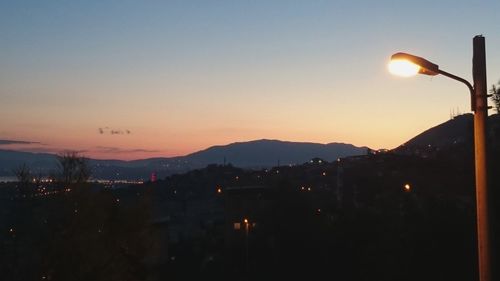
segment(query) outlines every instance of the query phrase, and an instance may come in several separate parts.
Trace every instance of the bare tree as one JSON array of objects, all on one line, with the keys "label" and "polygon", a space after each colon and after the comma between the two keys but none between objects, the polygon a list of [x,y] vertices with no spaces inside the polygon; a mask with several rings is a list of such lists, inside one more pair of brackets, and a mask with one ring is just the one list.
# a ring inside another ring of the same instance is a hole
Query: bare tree
[{"label": "bare tree", "polygon": [[23,164],[17,167],[12,170],[16,177],[19,183],[29,183],[31,180],[32,179],[31,172],[28,166],[24,162]]},{"label": "bare tree", "polygon": [[498,85],[493,84],[490,90],[491,98],[491,99],[493,102],[497,113],[500,113],[500,81],[496,84]]},{"label": "bare tree", "polygon": [[21,195],[23,196],[27,196],[30,194],[31,190],[31,186],[32,174],[27,164],[23,163],[23,164],[12,170],[16,177],[18,181],[18,189]]},{"label": "bare tree", "polygon": [[91,172],[90,168],[88,164],[88,160],[77,152],[67,152],[57,156],[60,170],[60,181],[66,184],[82,183],[85,182],[90,178]]}]

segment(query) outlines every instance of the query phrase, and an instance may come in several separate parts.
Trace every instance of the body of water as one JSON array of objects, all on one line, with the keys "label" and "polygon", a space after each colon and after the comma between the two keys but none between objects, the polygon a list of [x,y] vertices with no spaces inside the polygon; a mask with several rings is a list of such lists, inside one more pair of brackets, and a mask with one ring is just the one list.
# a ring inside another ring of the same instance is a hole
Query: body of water
[{"label": "body of water", "polygon": [[14,176],[0,176],[0,183],[3,182],[16,182],[17,180],[18,179]]}]

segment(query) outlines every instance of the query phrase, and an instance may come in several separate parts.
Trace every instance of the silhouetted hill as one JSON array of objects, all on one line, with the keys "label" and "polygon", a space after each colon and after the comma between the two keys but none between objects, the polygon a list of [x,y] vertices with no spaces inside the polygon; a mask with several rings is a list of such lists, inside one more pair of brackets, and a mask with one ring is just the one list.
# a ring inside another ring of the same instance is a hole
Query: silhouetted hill
[{"label": "silhouetted hill", "polygon": [[[415,152],[420,153],[425,150],[430,151],[434,151],[456,149],[463,149],[472,150],[473,146],[474,126],[473,114],[464,114],[431,128],[416,136],[394,150],[395,152],[408,153]],[[500,114],[489,115],[487,127],[488,144],[491,149],[498,147],[500,138]]]},{"label": "silhouetted hill", "polygon": [[[322,144],[305,142],[293,142],[263,139],[246,142],[239,142],[226,145],[215,146],[184,156],[168,158],[161,157],[129,161],[113,160],[102,160],[90,159],[94,177],[112,179],[135,179],[140,178],[147,179],[152,172],[157,172],[159,178],[172,174],[185,172],[190,170],[204,167],[209,164],[217,164],[230,163],[235,166],[243,168],[259,168],[270,167],[278,165],[300,164],[316,157],[331,161],[341,157],[366,154],[368,147],[357,147],[351,144],[337,143]],[[421,153],[425,154],[445,148],[462,147],[472,147],[473,139],[473,114],[464,114],[431,128],[416,136],[394,150],[398,153]],[[56,156],[52,154],[23,152],[7,150],[0,150],[0,176],[12,176],[12,169],[24,163],[31,167],[33,172],[47,174],[57,169]],[[488,131],[490,148],[498,149],[500,137],[500,114],[489,116]]]},{"label": "silhouetted hill", "polygon": [[301,164],[315,157],[321,158],[329,161],[333,161],[340,157],[356,155],[366,154],[368,147],[357,147],[351,144],[337,143],[322,144],[305,142],[292,142],[262,139],[248,142],[239,142],[221,146],[215,146],[186,156],[183,158],[193,163],[198,163],[204,165],[212,163],[218,163],[222,164],[225,161],[239,167],[266,167],[278,165]]},{"label": "silhouetted hill", "polygon": [[55,155],[46,153],[36,153],[24,152],[8,150],[0,150],[0,176],[12,175],[12,170],[20,165],[25,164],[29,166],[35,168],[33,172],[39,172],[44,173],[49,171],[55,169],[57,164]]},{"label": "silhouetted hill", "polygon": [[[225,158],[228,163],[241,168],[259,168],[276,166],[279,162],[283,165],[304,163],[313,158],[318,157],[330,161],[334,160],[340,157],[364,154],[368,151],[366,147],[357,147],[350,144],[336,143],[325,144],[292,142],[273,140],[255,140],[257,141],[242,142],[219,146],[214,146],[204,150],[184,156],[168,158],[161,157],[129,161],[88,159],[93,171],[93,177],[111,179],[135,179],[139,178],[148,179],[151,172],[156,172],[160,178],[175,173],[182,173],[193,169],[202,168],[209,164],[223,164]],[[57,167],[56,156],[52,154],[45,154],[13,151],[7,150],[0,150],[0,176],[11,176],[14,168],[26,162],[33,172],[47,174],[54,171]]]},{"label": "silhouetted hill", "polygon": [[441,147],[459,143],[468,143],[473,141],[473,114],[464,114],[431,128],[418,135],[406,142],[403,146],[410,147],[423,147],[428,146],[437,147]]}]

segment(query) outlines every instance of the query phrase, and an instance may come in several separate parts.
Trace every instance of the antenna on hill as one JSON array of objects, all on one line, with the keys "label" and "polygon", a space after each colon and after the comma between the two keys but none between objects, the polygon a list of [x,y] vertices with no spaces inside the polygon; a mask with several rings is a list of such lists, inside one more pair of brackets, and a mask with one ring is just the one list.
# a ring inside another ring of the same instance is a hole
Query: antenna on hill
[{"label": "antenna on hill", "polygon": [[456,117],[462,114],[460,111],[460,108],[458,107],[456,107],[456,111],[455,112],[455,108],[450,109],[450,120],[454,119]]},{"label": "antenna on hill", "polygon": [[223,162],[223,166],[226,166],[226,158],[224,155]]}]

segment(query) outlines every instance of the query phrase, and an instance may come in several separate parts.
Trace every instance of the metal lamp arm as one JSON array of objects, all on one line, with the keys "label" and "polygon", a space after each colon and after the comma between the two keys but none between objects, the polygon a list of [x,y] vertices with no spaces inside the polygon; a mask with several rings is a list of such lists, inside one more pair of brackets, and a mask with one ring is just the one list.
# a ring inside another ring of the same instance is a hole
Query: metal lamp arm
[{"label": "metal lamp arm", "polygon": [[440,74],[450,78],[457,81],[461,82],[467,86],[470,92],[471,102],[471,110],[474,111],[475,111],[475,104],[474,93],[475,95],[474,87],[466,80],[462,78],[452,74],[439,69],[438,72]]}]

